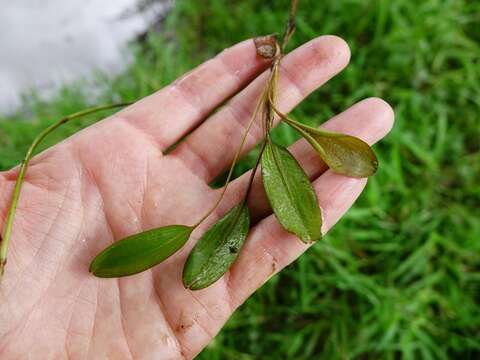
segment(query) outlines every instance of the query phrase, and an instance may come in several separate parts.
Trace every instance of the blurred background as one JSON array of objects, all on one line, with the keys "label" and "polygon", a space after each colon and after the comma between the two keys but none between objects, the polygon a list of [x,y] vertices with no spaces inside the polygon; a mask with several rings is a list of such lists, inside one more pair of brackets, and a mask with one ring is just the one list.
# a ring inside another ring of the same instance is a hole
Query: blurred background
[{"label": "blurred background", "polygon": [[[375,147],[381,166],[356,204],[326,237],[249,299],[236,313],[212,343],[200,354],[199,359],[480,359],[480,1],[466,0],[338,0],[332,1],[300,0],[297,31],[290,44],[290,49],[321,34],[337,34],[349,43],[353,57],[348,68],[312,95],[293,113],[293,117],[310,124],[319,124],[367,96],[384,97],[395,108],[396,124],[391,134]],[[30,0],[3,3],[0,15],[0,171],[18,164],[35,134],[60,116],[100,103],[138,99],[168,84],[178,76],[236,42],[257,35],[283,31],[290,0],[195,0],[47,1],[32,5]],[[50,137],[48,146],[99,119],[94,117],[66,126]],[[275,132],[276,140],[284,144],[292,143],[298,135],[282,125]],[[252,153],[236,169],[237,176],[253,164]]]}]

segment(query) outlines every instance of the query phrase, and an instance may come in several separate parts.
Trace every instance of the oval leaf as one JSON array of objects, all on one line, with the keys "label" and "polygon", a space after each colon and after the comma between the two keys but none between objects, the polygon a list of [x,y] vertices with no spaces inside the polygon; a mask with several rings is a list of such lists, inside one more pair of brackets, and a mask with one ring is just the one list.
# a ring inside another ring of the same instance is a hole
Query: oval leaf
[{"label": "oval leaf", "polygon": [[368,144],[358,138],[343,134],[322,132],[311,134],[312,138],[321,146],[321,151],[317,150],[323,160],[334,172],[351,177],[355,177],[359,178],[371,176],[375,173],[378,167],[378,161],[376,155]]},{"label": "oval leaf", "polygon": [[234,207],[222,218],[210,227],[206,233],[202,236],[191,252],[185,264],[183,272],[183,282],[185,287],[194,290],[205,288],[221,278],[238,256],[240,250],[247,236],[250,224],[250,218],[248,208],[243,202],[241,204]]},{"label": "oval leaf", "polygon": [[273,210],[278,220],[286,230],[297,235],[303,241],[307,243],[321,239],[321,215],[320,210],[315,192],[307,176],[294,157],[285,148],[269,142],[266,147],[261,161],[263,182],[266,193]]},{"label": "oval leaf", "polygon": [[312,146],[318,153],[322,159],[329,167],[334,172],[351,177],[361,178],[370,176],[374,174],[378,167],[378,161],[376,156],[370,146],[361,139],[348,135],[316,129],[297,122],[290,123]]},{"label": "oval leaf", "polygon": [[180,225],[172,225],[150,230],[130,236],[115,243],[108,247],[95,257],[90,266],[90,272],[99,277],[120,277],[135,274],[146,270],[158,264],[179,250],[187,241],[193,229],[192,227]]}]

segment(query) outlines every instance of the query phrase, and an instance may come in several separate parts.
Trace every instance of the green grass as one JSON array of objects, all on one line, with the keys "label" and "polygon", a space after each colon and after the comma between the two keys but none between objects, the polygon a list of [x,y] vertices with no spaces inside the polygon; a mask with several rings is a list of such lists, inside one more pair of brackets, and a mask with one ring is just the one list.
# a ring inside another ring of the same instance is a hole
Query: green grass
[{"label": "green grass", "polygon": [[[396,124],[391,134],[375,148],[380,160],[380,169],[354,207],[326,238],[317,244],[304,256],[269,282],[240,308],[211,345],[200,354],[199,359],[317,359],[377,358],[382,359],[472,359],[480,357],[480,45],[480,2],[467,0],[375,1],[347,0],[329,1],[301,0],[298,30],[292,41],[297,45],[321,34],[336,34],[346,39],[352,50],[352,61],[347,70],[311,96],[293,115],[311,124],[318,124],[361,99],[370,96],[384,97],[396,110]],[[136,60],[126,72],[114,79],[97,79],[98,86],[105,90],[95,103],[137,99],[168,83],[178,75],[235,42],[254,35],[281,31],[285,20],[289,0],[212,0],[206,1],[178,0],[174,13],[170,16],[162,37],[151,35],[145,44],[134,45]],[[24,110],[0,123],[0,168],[5,169],[17,163],[35,134],[54,119],[92,103],[84,86],[80,84],[61,91],[55,99],[45,102],[30,98],[25,100]],[[279,142],[291,143],[297,136],[284,126],[274,133]],[[95,119],[67,127],[51,139],[51,144]],[[253,160],[249,156],[239,167],[242,172]]]}]

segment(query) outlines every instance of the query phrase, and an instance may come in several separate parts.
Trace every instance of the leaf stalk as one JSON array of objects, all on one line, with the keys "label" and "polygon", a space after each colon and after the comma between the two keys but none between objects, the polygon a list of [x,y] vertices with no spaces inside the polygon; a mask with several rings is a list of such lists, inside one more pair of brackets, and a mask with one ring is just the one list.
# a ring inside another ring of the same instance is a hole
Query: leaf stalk
[{"label": "leaf stalk", "polygon": [[101,111],[127,106],[131,103],[121,103],[102,105],[94,107],[71,114],[64,117],[59,120],[45,129],[34,139],[21,163],[11,200],[11,205],[8,212],[2,236],[0,239],[0,282],[1,282],[4,272],[7,260],[8,250],[12,232],[16,211],[22,187],[27,169],[30,161],[33,156],[36,149],[49,134],[62,125],[81,117]]}]

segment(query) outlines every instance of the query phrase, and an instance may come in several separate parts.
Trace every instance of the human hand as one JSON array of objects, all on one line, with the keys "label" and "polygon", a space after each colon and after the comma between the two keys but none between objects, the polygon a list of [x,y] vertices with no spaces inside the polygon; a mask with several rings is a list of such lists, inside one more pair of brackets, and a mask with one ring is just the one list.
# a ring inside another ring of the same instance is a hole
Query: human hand
[{"label": "human hand", "polygon": [[[93,257],[113,242],[132,234],[151,228],[173,224],[191,225],[215,203],[220,190],[209,188],[209,182],[228,167],[266,79],[269,62],[258,57],[252,40],[247,40],[225,51],[165,88],[116,114],[82,131],[34,158],[28,170],[18,208],[5,275],[0,290],[0,358],[23,358],[27,352],[32,358],[146,358],[161,359],[192,358],[209,343],[235,309],[270,277],[298,257],[308,246],[282,229],[271,212],[260,182],[256,179],[250,198],[249,205],[254,225],[238,258],[228,273],[213,285],[200,291],[185,290],[182,283],[182,269],[190,249],[207,227],[241,199],[249,174],[233,181],[220,208],[196,230],[185,247],[163,263],[138,275],[116,279],[99,279],[88,273],[88,266]],[[349,59],[349,47],[341,40],[332,36],[324,36],[309,42],[286,56],[281,65],[278,105],[281,111],[288,112],[306,96],[345,67]],[[290,148],[313,182],[324,217],[323,232],[327,231],[349,208],[365,186],[367,180],[344,177],[328,171],[318,156],[303,139]],[[392,126],[394,112],[380,99],[366,99],[323,124],[325,128],[353,135],[372,143],[385,136]],[[18,169],[0,175],[0,209],[4,222]],[[253,128],[248,138],[244,153],[250,149],[261,139],[262,132],[260,126]],[[244,87],[227,104],[205,121],[210,112]],[[193,133],[170,152],[164,152],[194,128]]]}]

